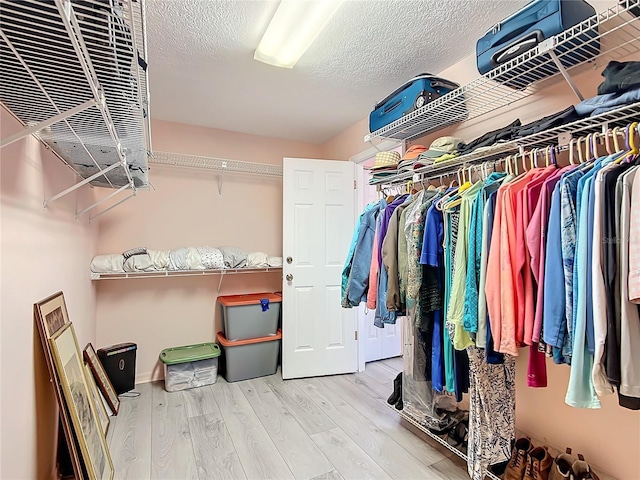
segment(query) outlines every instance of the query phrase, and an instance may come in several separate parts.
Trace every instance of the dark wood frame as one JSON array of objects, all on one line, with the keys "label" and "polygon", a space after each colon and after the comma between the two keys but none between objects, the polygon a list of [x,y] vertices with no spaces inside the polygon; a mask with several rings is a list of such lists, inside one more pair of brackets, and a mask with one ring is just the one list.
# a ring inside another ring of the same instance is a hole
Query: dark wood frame
[{"label": "dark wood frame", "polygon": [[89,365],[93,374],[94,378],[99,389],[102,393],[110,407],[114,415],[117,415],[119,409],[120,401],[116,392],[95,352],[92,344],[88,343],[83,352],[85,360]]},{"label": "dark wood frame", "polygon": [[69,323],[69,320],[63,293],[60,291],[34,304],[34,320],[39,334],[50,379],[54,387],[54,392],[59,408],[60,423],[63,431],[72,465],[75,478],[79,480],[83,480],[88,477],[80,455],[80,447],[71,423],[70,413],[64,400],[58,376],[56,371],[52,352],[49,343],[49,339],[56,331],[49,332],[49,330],[45,312],[48,312],[50,303],[54,302],[58,304],[62,311],[64,322],[60,329]]}]

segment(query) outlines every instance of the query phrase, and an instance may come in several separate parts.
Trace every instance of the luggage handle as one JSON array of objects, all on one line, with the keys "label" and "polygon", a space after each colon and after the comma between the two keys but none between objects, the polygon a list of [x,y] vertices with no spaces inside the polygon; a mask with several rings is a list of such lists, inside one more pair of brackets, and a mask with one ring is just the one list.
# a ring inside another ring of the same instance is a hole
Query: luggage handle
[{"label": "luggage handle", "polygon": [[435,89],[435,88],[440,87],[446,88],[450,90],[454,90],[460,87],[459,86],[459,85],[452,82],[448,82],[443,80],[440,80],[436,81],[432,81],[431,83],[431,87]]},{"label": "luggage handle", "polygon": [[541,31],[535,31],[529,35],[520,39],[517,44],[513,44],[493,55],[491,61],[495,65],[500,65],[535,47],[537,45],[544,39]]},{"label": "luggage handle", "polygon": [[385,107],[384,110],[383,114],[386,114],[400,106],[402,103],[402,99],[398,99],[398,100],[391,104]]},{"label": "luggage handle", "polygon": [[[547,10],[548,7],[546,5],[542,8],[537,10],[524,17],[517,19],[525,25],[522,26],[526,29],[537,23],[540,19],[545,17],[548,15]],[[520,14],[520,11],[513,14],[500,22],[491,27],[484,35],[491,33],[495,35],[501,31],[501,27],[508,22]]]}]

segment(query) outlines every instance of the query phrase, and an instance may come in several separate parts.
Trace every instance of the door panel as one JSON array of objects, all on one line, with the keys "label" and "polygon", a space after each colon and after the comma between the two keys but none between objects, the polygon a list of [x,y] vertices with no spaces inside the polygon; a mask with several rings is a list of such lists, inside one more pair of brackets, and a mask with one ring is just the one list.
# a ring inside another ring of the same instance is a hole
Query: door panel
[{"label": "door panel", "polygon": [[283,225],[283,257],[292,256],[292,264],[285,262],[283,268],[283,294],[282,317],[283,330],[282,351],[282,378],[295,378],[353,372],[357,371],[357,343],[355,337],[356,328],[354,310],[341,309],[341,273],[348,252],[354,225],[353,219],[355,214],[354,167],[350,162],[284,158]]}]

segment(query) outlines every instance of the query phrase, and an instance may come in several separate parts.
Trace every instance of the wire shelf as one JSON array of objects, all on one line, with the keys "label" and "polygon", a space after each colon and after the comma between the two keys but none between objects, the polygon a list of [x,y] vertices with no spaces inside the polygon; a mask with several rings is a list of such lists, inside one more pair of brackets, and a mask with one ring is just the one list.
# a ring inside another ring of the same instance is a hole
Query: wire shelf
[{"label": "wire shelf", "polygon": [[544,147],[557,144],[559,135],[564,133],[579,134],[583,136],[592,133],[601,132],[603,128],[608,128],[626,125],[630,119],[640,119],[640,101],[596,116],[586,118],[511,141],[497,144],[486,150],[479,152],[474,152],[454,158],[450,160],[430,165],[406,172],[403,172],[380,179],[370,181],[369,185],[396,185],[404,183],[413,178],[416,173],[423,178],[433,178],[471,164],[475,164],[499,159],[522,148],[529,148]]},{"label": "wire shelf", "polygon": [[[32,133],[60,157],[84,179],[103,172],[91,181],[92,185],[117,188],[127,185],[134,189],[148,186],[147,156],[151,149],[148,83],[146,68],[146,37],[144,21],[144,0],[3,0],[0,4],[0,13],[2,17],[0,48],[0,102],[26,127],[37,126],[86,102],[91,102],[88,107]],[[116,163],[119,167],[104,171]]]},{"label": "wire shelf", "polygon": [[[434,434],[417,419],[403,410],[397,410],[393,405],[389,405],[385,401],[385,405],[393,411],[397,413],[400,417],[407,421],[434,440],[462,459],[466,462],[468,459],[467,455],[463,452],[451,445],[442,438]],[[490,478],[492,480],[501,480],[501,478],[490,472],[485,472],[486,478]]]},{"label": "wire shelf", "polygon": [[276,165],[225,159],[209,157],[163,152],[155,152],[154,157],[149,161],[153,164],[181,167],[221,171],[228,172],[280,177],[284,174],[282,166]]},{"label": "wire shelf", "polygon": [[[410,113],[382,128],[365,136],[364,141],[387,138],[398,139],[410,139],[428,134],[449,125],[476,118],[511,104],[532,94],[560,77],[561,73],[553,56],[567,73],[574,74],[586,69],[604,66],[608,61],[624,57],[640,51],[640,19],[628,11],[640,7],[640,0],[627,0],[624,5],[620,4],[596,15],[550,39],[486,74]],[[569,77],[570,86],[574,87]]]},{"label": "wire shelf", "polygon": [[202,276],[240,274],[282,272],[282,267],[267,267],[263,268],[251,268],[219,269],[197,270],[182,270],[172,271],[166,270],[160,271],[138,272],[104,273],[99,273],[91,272],[90,276],[91,280],[123,279],[146,278],[160,278],[177,277]]}]

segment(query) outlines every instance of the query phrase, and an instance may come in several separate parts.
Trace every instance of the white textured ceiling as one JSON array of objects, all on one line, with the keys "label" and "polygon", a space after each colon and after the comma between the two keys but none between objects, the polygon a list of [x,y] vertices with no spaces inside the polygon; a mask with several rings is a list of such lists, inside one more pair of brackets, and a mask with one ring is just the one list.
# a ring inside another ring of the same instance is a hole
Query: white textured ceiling
[{"label": "white textured ceiling", "polygon": [[293,69],[282,69],[253,61],[253,53],[277,6],[278,1],[148,0],[147,7],[151,100],[151,113],[154,118],[241,132],[321,144],[368,115],[372,105],[417,73],[441,71],[475,50],[475,41],[490,27],[516,10],[529,0],[443,0],[365,1],[347,0]]}]

